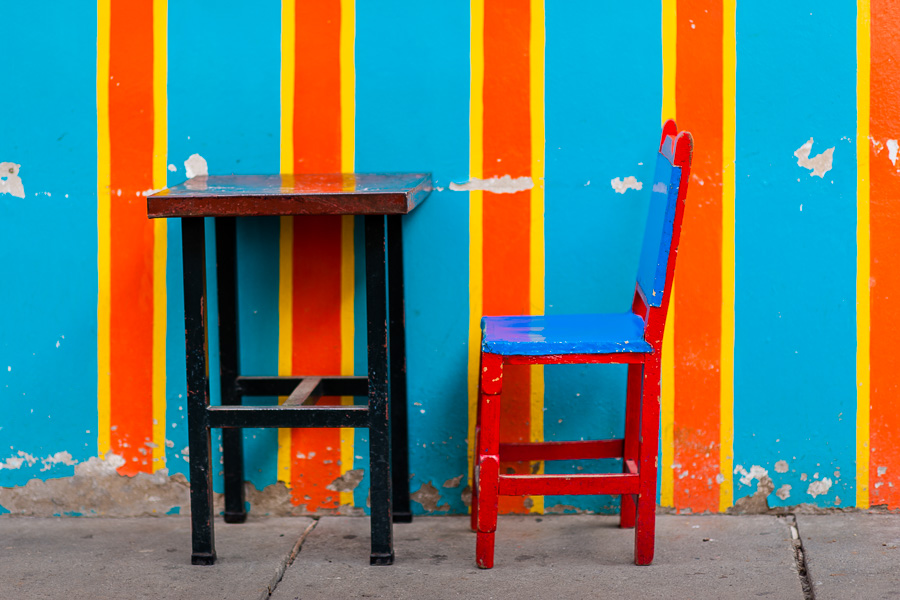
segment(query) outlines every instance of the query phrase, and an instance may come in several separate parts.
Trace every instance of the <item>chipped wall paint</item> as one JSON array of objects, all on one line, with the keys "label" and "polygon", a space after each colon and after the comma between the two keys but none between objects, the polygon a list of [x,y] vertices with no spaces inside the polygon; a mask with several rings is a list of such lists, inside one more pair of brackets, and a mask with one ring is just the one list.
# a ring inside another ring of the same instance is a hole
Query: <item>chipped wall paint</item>
[{"label": "chipped wall paint", "polygon": [[[638,181],[634,176],[628,176],[623,179],[619,177],[617,177],[611,180],[611,186],[617,193],[624,194],[628,189],[641,190],[643,185],[642,182]],[[658,186],[662,185],[663,191],[665,193],[665,184],[656,183],[652,189],[657,192]]]},{"label": "chipped wall paint", "polygon": [[[18,25],[0,44],[12,61],[40,66],[21,74],[26,92],[5,99],[8,118],[0,128],[0,255],[6,281],[23,282],[17,293],[0,295],[0,404],[7,410],[0,428],[0,507],[16,514],[161,514],[186,511],[187,462],[179,222],[143,228],[143,197],[164,174],[169,184],[208,174],[279,172],[284,155],[283,120],[288,100],[301,110],[338,93],[345,110],[328,112],[328,159],[360,171],[432,171],[436,192],[404,222],[408,315],[411,488],[416,512],[464,513],[470,500],[466,403],[470,307],[471,274],[482,267],[484,310],[621,311],[629,308],[649,191],[646,187],[663,104],[696,136],[696,158],[673,308],[670,444],[661,461],[669,469],[667,503],[679,510],[763,510],[807,503],[820,507],[855,506],[860,493],[874,504],[900,505],[900,460],[890,414],[896,369],[881,333],[895,330],[896,252],[889,242],[896,215],[898,139],[889,32],[900,17],[889,3],[873,2],[871,139],[872,221],[872,432],[857,427],[855,287],[857,246],[855,196],[866,177],[856,171],[857,55],[853,4],[827,0],[810,12],[771,3],[741,4],[688,0],[668,2],[677,40],[663,47],[661,6],[530,0],[528,8],[495,0],[375,6],[335,0],[316,5],[344,16],[327,45],[288,45],[279,2],[249,12],[235,1],[172,4],[154,34],[130,36],[123,2],[100,2],[110,12],[110,81],[90,84],[98,70],[97,27],[109,13],[61,9],[48,16],[23,3],[7,9]],[[305,485],[315,485],[320,511],[366,512],[368,438],[364,429],[314,448],[290,443],[280,452],[276,430],[245,431],[248,499],[254,511],[293,515],[307,510]],[[623,370],[616,366],[552,366],[538,379],[522,377],[527,403],[509,415],[511,433],[554,440],[621,434]],[[239,223],[241,356],[245,372],[266,375],[279,369],[280,223],[274,218]],[[341,370],[366,373],[362,239],[359,224],[337,230],[345,278],[327,280],[353,298],[343,319]],[[544,511],[616,511],[617,498],[550,497]],[[310,87],[295,84],[293,100],[282,89],[285,63],[295,78],[322,68],[322,96],[302,96]],[[800,45],[821,49],[823,71],[813,73],[778,59]],[[323,157],[304,153],[305,120],[289,124],[295,168]],[[114,181],[102,189],[114,208],[130,207],[100,224],[97,177],[108,166]],[[430,80],[455,82],[397,96],[392,83],[425,72]],[[871,456],[871,489],[857,492],[856,450]],[[553,472],[620,468],[612,461],[535,466]],[[481,53],[473,56],[473,12],[486,11]],[[595,38],[596,22],[643,24]],[[131,2],[141,28],[159,2]],[[111,321],[98,312],[98,289],[113,293]],[[470,245],[470,222],[483,217],[483,248]],[[403,46],[384,43],[386,27],[407,30]],[[103,364],[103,325],[116,350],[109,368]],[[612,75],[634,83],[609,95],[602,85]],[[126,391],[150,381],[161,394],[143,393],[135,403]],[[227,94],[209,94],[209,87],[228,85],[237,71],[245,78]],[[112,148],[98,148],[105,117],[113,127]],[[284,454],[295,475],[314,466],[316,477],[281,476]],[[211,372],[218,371],[217,331],[210,330]],[[219,441],[214,435],[215,487],[221,491]],[[297,16],[316,6],[284,0]],[[470,200],[482,194],[484,214],[472,214]],[[533,498],[507,509],[542,510]],[[39,28],[50,42],[38,47],[31,38]],[[312,306],[296,293],[295,315]],[[734,64],[722,46],[736,38]],[[116,312],[144,324],[132,331]],[[216,294],[210,290],[210,317],[217,319]],[[133,236],[120,227],[137,214]],[[107,113],[97,112],[105,88]]]},{"label": "chipped wall paint", "polygon": [[19,176],[19,172],[21,165],[10,162],[0,162],[0,194],[9,194],[14,197],[25,198],[25,192],[23,182]]}]

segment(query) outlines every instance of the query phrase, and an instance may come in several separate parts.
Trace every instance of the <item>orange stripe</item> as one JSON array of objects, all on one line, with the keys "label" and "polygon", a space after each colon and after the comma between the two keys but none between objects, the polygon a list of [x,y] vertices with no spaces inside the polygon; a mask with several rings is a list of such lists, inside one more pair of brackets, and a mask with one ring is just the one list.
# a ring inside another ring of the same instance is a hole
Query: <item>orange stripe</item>
[{"label": "orange stripe", "polygon": [[[298,0],[296,7],[296,63],[294,86],[294,173],[339,172],[341,168],[340,25],[341,21],[340,0]],[[294,224],[293,299],[293,372],[299,374],[336,375],[341,373],[340,307],[341,303],[341,218],[337,216],[295,218]],[[340,476],[340,429],[303,429],[292,431],[292,499],[295,504],[305,504],[308,511],[339,507],[339,493],[327,490],[326,486]],[[335,180],[336,189],[341,189],[341,180]],[[339,403],[339,399],[328,399],[333,403]]]},{"label": "orange stripe", "polygon": [[900,161],[892,165],[887,140],[900,138],[896,123],[900,120],[900,109],[897,104],[896,82],[900,80],[900,63],[895,59],[900,53],[900,40],[895,36],[900,22],[900,4],[886,0],[873,0],[871,4],[871,26],[870,135],[873,141],[869,146],[870,158],[870,226],[871,236],[870,289],[871,324],[870,469],[869,473],[870,501],[871,506],[886,504],[891,508],[900,507],[900,485],[889,486],[889,482],[896,482],[900,471],[900,414],[897,410],[896,399],[900,391],[896,376],[900,369],[900,356],[897,352],[894,333],[900,325],[900,311],[897,307],[897,300],[900,296],[900,274],[896,260],[900,253],[900,212],[896,200],[900,195]]},{"label": "orange stripe", "polygon": [[109,105],[111,192],[110,271],[111,298],[110,321],[110,433],[111,450],[125,458],[126,464],[118,470],[123,474],[152,471],[152,417],[153,233],[152,223],[147,219],[145,199],[140,192],[152,188],[153,134],[153,30],[147,23],[153,23],[153,4],[151,0],[112,0],[111,10]]},{"label": "orange stripe", "polygon": [[677,324],[674,337],[674,505],[695,511],[719,511],[719,437],[721,295],[722,177],[722,105],[709,99],[722,97],[722,0],[679,0],[677,6],[676,95],[678,128],[691,131],[695,139],[704,141],[695,147],[690,184],[690,208],[686,210],[679,250],[676,280],[678,292],[674,297]]},{"label": "orange stripe", "polygon": [[[485,4],[484,25],[484,100],[483,177],[490,178],[508,175],[514,178],[531,175],[530,62],[530,5],[514,0],[487,0]],[[529,264],[530,250],[530,190],[513,194],[484,193],[483,226],[483,310],[485,315],[528,314],[530,310]],[[504,375],[504,399],[501,417],[501,440],[530,442],[530,371],[528,366],[507,366]],[[500,502],[501,512],[527,512],[523,498],[505,497]],[[529,473],[528,463],[503,465],[521,473]]]}]

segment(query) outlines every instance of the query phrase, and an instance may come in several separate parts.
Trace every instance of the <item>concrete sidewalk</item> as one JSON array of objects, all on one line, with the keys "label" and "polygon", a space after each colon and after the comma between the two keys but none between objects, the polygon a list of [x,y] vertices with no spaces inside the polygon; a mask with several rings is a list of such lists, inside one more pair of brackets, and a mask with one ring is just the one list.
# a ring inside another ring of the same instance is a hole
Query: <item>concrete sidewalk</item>
[{"label": "concrete sidewalk", "polygon": [[418,599],[491,598],[501,599],[606,597],[688,599],[769,598],[778,599],[831,598],[893,598],[899,594],[900,516],[861,513],[794,517],[756,516],[658,516],[656,559],[651,567],[632,565],[633,532],[616,528],[617,518],[592,515],[500,517],[494,570],[484,571],[474,567],[474,539],[466,517],[417,517],[413,523],[395,525],[396,564],[390,567],[368,566],[368,518],[344,517],[251,519],[243,525],[217,524],[218,565],[207,567],[190,566],[190,521],[182,517],[127,519],[81,518],[0,518],[0,599],[248,599],[299,600],[362,598]]}]

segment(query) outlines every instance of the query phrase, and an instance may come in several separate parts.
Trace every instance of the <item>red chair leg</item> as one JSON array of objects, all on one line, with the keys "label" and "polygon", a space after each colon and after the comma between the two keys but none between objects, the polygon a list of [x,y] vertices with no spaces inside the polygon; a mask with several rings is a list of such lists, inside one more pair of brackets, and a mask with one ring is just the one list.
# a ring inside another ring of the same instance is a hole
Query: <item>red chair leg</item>
[{"label": "red chair leg", "polygon": [[473,531],[477,531],[478,509],[478,481],[479,471],[478,467],[480,455],[478,439],[479,441],[481,426],[481,391],[482,379],[481,360],[479,366],[478,393],[478,398],[476,401],[476,422],[474,430],[474,447],[471,484],[470,526]]},{"label": "red chair leg", "polygon": [[635,535],[635,565],[648,565],[652,562],[654,554],[657,478],[660,406],[660,383],[661,373],[658,353],[649,358],[643,367],[643,383],[641,407],[641,437],[639,463],[638,467],[640,476],[639,493],[637,504]]},{"label": "red chair leg", "polygon": [[[625,421],[623,463],[623,469],[627,469],[624,461],[633,460],[637,463],[639,455],[640,423],[641,392],[642,386],[642,363],[630,363],[628,367]],[[631,528],[635,527],[636,511],[636,505],[635,496],[631,494],[626,494],[621,497],[620,528]]]},{"label": "red chair leg", "polygon": [[477,534],[476,553],[476,561],[479,568],[492,569],[494,554],[494,541],[497,522],[499,479],[500,394],[502,387],[502,357],[485,353],[482,357],[481,382],[479,393],[480,424],[477,445],[477,455],[478,472],[477,476],[478,498],[476,525]]}]

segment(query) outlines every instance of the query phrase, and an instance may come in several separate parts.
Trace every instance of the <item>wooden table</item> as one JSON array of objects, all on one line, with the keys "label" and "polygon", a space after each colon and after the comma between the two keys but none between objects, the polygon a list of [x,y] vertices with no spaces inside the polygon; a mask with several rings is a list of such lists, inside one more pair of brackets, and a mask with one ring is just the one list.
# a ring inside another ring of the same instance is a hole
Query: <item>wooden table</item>
[{"label": "wooden table", "polygon": [[[407,445],[406,368],[401,218],[425,200],[432,188],[431,174],[316,174],[312,175],[199,176],[148,197],[148,217],[179,217],[182,223],[193,564],[213,564],[216,559],[214,540],[210,428],[223,428],[223,454],[225,478],[225,522],[245,521],[242,428],[369,427],[370,447],[371,564],[393,564],[392,521],[411,521]],[[368,377],[326,376],[259,377],[241,375],[238,362],[236,282],[236,218],[250,216],[324,215],[365,215]],[[216,217],[216,279],[218,285],[221,405],[210,405],[206,345],[207,327],[204,217]],[[316,406],[320,396],[368,396],[367,406]],[[289,396],[280,406],[242,406],[242,396]]]}]

